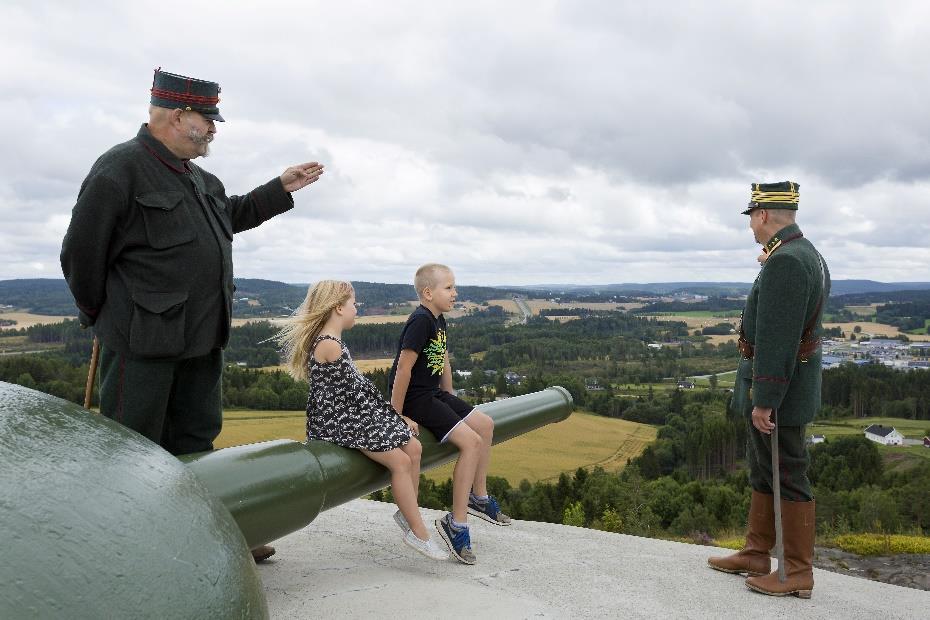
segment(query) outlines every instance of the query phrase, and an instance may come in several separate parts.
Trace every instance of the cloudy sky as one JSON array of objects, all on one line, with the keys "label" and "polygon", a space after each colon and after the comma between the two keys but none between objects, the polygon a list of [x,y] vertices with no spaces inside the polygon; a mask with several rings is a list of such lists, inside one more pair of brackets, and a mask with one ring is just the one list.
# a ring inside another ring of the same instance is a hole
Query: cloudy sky
[{"label": "cloudy sky", "polygon": [[197,162],[221,178],[230,194],[245,193],[295,163],[318,160],[328,167],[321,181],[295,194],[296,209],[235,238],[236,275],[301,283],[327,277],[405,283],[420,263],[439,260],[455,267],[460,284],[513,284],[752,280],[757,252],[743,210],[753,181],[795,180],[801,184],[800,224],[830,263],[835,278],[930,282],[930,144],[930,4],[923,2],[663,2],[577,1],[363,2],[56,2],[4,0],[0,8],[0,136],[0,278],[60,277],[58,252],[80,184],[94,160],[109,147],[132,137],[146,119],[153,68],[221,82],[223,115],[211,156]]}]

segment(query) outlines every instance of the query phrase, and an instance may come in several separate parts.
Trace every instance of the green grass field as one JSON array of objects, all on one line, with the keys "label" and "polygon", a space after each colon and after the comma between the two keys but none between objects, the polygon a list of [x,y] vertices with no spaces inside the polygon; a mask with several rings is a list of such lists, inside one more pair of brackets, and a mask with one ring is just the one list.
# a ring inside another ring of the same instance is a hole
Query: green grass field
[{"label": "green grass field", "polygon": [[930,428],[930,420],[912,420],[900,418],[890,418],[870,417],[868,418],[837,418],[829,420],[816,421],[810,424],[809,428],[812,434],[822,434],[827,438],[853,434],[861,434],[866,427],[876,423],[886,426],[892,426],[907,438],[921,439]]},{"label": "green grass field", "polygon": [[[807,430],[808,434],[822,434],[828,440],[847,435],[861,435],[866,427],[872,424],[878,424],[894,427],[908,439],[921,439],[930,428],[930,420],[910,420],[898,418],[886,418],[872,417],[855,419],[844,418],[821,421],[817,421],[809,425]],[[923,460],[930,460],[930,449],[926,448],[921,445],[913,446],[887,446],[876,444],[885,464],[886,471],[909,469]]]},{"label": "green grass field", "polygon": [[[729,372],[717,373],[718,382],[717,385],[718,388],[732,388],[735,383],[736,371],[734,370]],[[710,379],[708,375],[707,377],[694,378],[695,385],[699,387],[709,387],[710,383]]]},{"label": "green grass field", "polygon": [[[593,468],[598,465],[609,471],[618,471],[624,467],[628,458],[636,457],[655,439],[657,430],[652,426],[598,416],[583,412],[576,412],[565,421],[542,428],[494,447],[489,474],[505,478],[514,486],[522,480],[554,480],[562,472],[572,473],[579,467]],[[224,412],[224,428],[214,445],[218,448],[283,438],[301,440],[305,437],[305,415],[303,411],[247,411],[232,410]],[[451,477],[452,464],[448,464],[425,473],[432,479],[441,481]]]}]

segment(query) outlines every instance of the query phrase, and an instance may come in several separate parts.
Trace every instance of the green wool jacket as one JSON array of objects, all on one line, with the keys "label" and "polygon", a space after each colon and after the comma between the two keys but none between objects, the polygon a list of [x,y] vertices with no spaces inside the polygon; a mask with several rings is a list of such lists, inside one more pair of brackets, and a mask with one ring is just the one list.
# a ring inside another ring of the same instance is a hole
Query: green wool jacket
[{"label": "green wool jacket", "polygon": [[92,325],[103,346],[137,359],[177,360],[204,355],[228,342],[232,307],[233,285],[232,234],[256,227],[268,219],[293,207],[293,201],[278,177],[243,196],[228,196],[221,181],[188,160],[180,160],[143,125],[135,138],[110,149],[96,161],[82,184],[60,255],[63,273],[77,304],[82,325]]},{"label": "green wool jacket", "polygon": [[798,351],[803,330],[814,320],[813,337],[818,338],[822,335],[822,315],[830,289],[830,274],[825,262],[811,243],[803,237],[798,225],[792,224],[779,231],[767,245],[782,240],[782,244],[769,254],[750,291],[742,316],[742,329],[745,337],[754,348],[754,359],[740,358],[732,402],[735,410],[749,417],[754,406],[777,409],[778,423],[788,426],[799,426],[809,423],[821,406],[821,351],[820,347],[804,361],[798,360]]}]

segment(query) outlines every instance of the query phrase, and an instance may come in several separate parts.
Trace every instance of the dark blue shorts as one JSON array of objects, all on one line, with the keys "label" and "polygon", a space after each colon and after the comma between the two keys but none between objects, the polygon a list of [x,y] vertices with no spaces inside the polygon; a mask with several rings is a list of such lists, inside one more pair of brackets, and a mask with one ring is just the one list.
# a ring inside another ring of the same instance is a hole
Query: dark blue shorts
[{"label": "dark blue shorts", "polygon": [[473,406],[459,398],[447,392],[441,390],[437,393],[420,396],[405,402],[403,414],[427,429],[442,443],[447,442],[449,434],[475,410]]}]

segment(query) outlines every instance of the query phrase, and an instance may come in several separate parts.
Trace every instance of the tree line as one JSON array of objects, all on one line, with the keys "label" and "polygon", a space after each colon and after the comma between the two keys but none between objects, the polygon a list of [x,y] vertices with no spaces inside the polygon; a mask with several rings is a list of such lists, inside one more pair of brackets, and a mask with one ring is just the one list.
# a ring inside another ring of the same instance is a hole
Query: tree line
[{"label": "tree line", "polygon": [[922,370],[902,372],[880,364],[868,364],[864,365],[845,364],[823,372],[822,391],[823,406],[819,414],[821,418],[844,417],[892,417],[923,420],[930,420],[930,372]]}]

